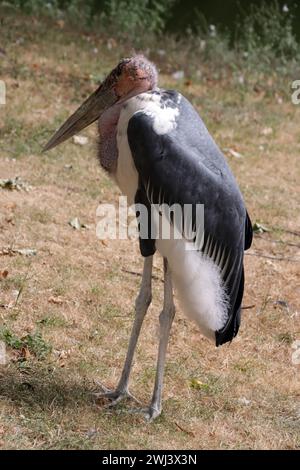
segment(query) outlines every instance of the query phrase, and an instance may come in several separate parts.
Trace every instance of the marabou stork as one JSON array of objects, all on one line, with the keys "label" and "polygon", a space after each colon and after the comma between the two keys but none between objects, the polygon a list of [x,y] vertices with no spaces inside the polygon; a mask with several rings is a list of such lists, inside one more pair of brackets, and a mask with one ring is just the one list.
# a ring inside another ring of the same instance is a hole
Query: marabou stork
[{"label": "marabou stork", "polygon": [[130,395],[128,386],[134,353],[144,318],[151,300],[152,259],[156,249],[162,255],[164,263],[164,303],[159,319],[160,326],[159,347],[154,391],[150,405],[144,412],[146,418],[152,420],[161,413],[163,375],[169,335],[175,312],[172,285],[173,281],[185,314],[197,323],[203,334],[215,341],[217,346],[232,340],[238,333],[244,285],[243,253],[250,247],[252,239],[252,227],[238,186],[224,157],[190,102],[176,91],[158,88],[158,75],[156,67],[141,54],[130,58],[122,59],[93,94],[67,120],[47,143],[44,150],[48,150],[61,143],[97,120],[100,138],[99,147],[99,159],[102,166],[112,177],[131,203],[158,204],[204,204],[204,232],[197,250],[189,249],[193,241],[184,239],[140,239],[140,249],[144,262],[141,286],[135,305],[135,316],[125,363],[119,383],[114,391],[105,390],[101,396],[108,398],[111,406]]}]

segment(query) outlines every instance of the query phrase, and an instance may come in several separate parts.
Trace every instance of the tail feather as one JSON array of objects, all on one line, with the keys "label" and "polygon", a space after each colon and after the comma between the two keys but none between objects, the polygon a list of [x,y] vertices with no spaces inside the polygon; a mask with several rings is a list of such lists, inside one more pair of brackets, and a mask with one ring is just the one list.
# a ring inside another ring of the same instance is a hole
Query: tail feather
[{"label": "tail feather", "polygon": [[251,246],[253,237],[253,233],[251,220],[247,211],[246,212],[245,231],[245,244],[244,246],[245,250],[249,249]]},{"label": "tail feather", "polygon": [[242,270],[239,287],[237,293],[236,299],[234,305],[230,309],[228,313],[229,320],[221,330],[216,331],[215,335],[216,339],[216,346],[219,346],[223,344],[232,340],[237,334],[239,329],[241,318],[241,304],[243,296],[244,286],[244,269],[242,265]]}]

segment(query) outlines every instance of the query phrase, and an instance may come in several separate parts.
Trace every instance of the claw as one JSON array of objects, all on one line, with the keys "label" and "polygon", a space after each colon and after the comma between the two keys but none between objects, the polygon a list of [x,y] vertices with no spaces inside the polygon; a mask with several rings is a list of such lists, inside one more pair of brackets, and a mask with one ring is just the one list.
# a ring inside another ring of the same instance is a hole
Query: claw
[{"label": "claw", "polygon": [[106,399],[111,401],[108,404],[103,406],[105,408],[110,408],[115,406],[120,402],[125,399],[131,399],[138,403],[139,404],[141,404],[141,402],[127,390],[111,390],[109,389],[101,383],[97,381],[94,382],[104,391],[100,392],[93,393],[96,399]]},{"label": "claw", "polygon": [[141,414],[149,423],[151,422],[161,414],[161,410],[158,410],[158,409],[151,406],[144,408],[140,408],[128,410],[129,413],[136,414]]},{"label": "claw", "polygon": [[[111,390],[105,386],[105,385],[100,382],[96,380],[94,380],[95,384],[101,388],[103,392],[110,392]],[[95,395],[97,394],[96,392]]]},{"label": "claw", "polygon": [[103,405],[103,408],[109,408],[113,407],[119,403],[121,401],[127,397],[126,393],[123,393],[115,391],[106,391],[108,392],[96,393],[94,395],[97,400],[105,399],[103,400],[110,400],[108,401],[110,402],[105,405]]}]

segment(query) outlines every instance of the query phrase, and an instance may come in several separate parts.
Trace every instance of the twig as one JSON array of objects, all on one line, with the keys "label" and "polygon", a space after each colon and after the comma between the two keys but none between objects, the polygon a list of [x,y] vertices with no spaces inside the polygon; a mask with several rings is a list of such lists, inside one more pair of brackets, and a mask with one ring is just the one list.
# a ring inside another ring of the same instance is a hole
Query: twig
[{"label": "twig", "polygon": [[298,236],[300,237],[300,233],[299,231],[295,231],[281,228],[282,227],[272,227],[273,230],[279,230],[283,232],[288,233],[293,235]]},{"label": "twig", "polygon": [[293,235],[298,236],[300,237],[300,232],[296,231],[286,230],[282,229],[284,232],[289,233]]},{"label": "twig", "polygon": [[1,149],[5,151],[13,154],[16,153],[14,150],[12,150],[7,147],[1,147],[3,148]]},{"label": "twig", "polygon": [[[126,273],[134,275],[140,277],[142,277],[142,274],[140,273],[129,270],[125,269],[127,268],[122,268],[122,271]],[[155,275],[152,275],[152,279],[154,280],[158,280],[159,281],[164,282],[164,280]]]},{"label": "twig", "polygon": [[15,302],[14,307],[16,307],[20,297],[24,289],[26,283],[28,279],[32,279],[30,278],[29,277],[29,270],[31,267],[31,263],[29,263],[28,266],[27,273],[26,273],[24,278],[22,279],[22,283],[18,292]]},{"label": "twig", "polygon": [[258,313],[259,315],[263,313],[267,305],[270,300],[269,291],[270,293],[270,286],[267,290],[267,292],[264,297],[262,303],[261,307]]},{"label": "twig", "polygon": [[243,310],[255,308],[256,305],[254,304],[252,305],[246,306],[242,306],[241,309],[245,309]]},{"label": "twig", "polygon": [[178,430],[179,429],[183,432],[193,437],[195,437],[195,433],[192,431],[185,429],[182,427],[176,422],[173,423],[177,426]]},{"label": "twig", "polygon": [[289,257],[278,256],[274,256],[263,254],[251,252],[251,253],[246,252],[245,255],[250,256],[262,257],[265,258],[279,261],[283,261],[300,262],[298,261],[300,260]]},{"label": "twig", "polygon": [[266,238],[261,235],[256,234],[255,237],[256,238],[262,239],[262,240],[276,243],[281,244],[288,245],[286,246],[291,246],[295,247],[300,248],[300,245],[296,243],[288,242],[281,240],[270,239]]}]

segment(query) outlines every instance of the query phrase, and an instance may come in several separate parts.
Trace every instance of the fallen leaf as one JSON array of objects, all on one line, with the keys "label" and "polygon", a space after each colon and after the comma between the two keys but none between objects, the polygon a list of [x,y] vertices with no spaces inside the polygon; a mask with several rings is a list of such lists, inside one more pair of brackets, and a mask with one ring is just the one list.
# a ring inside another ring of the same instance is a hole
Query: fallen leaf
[{"label": "fallen leaf", "polygon": [[73,142],[78,145],[81,145],[82,146],[87,144],[88,142],[88,138],[85,136],[78,135],[74,135],[73,138]]},{"label": "fallen leaf", "polygon": [[91,428],[86,432],[86,436],[89,438],[91,438],[98,433],[98,429],[94,428]]},{"label": "fallen leaf", "polygon": [[183,70],[179,70],[177,71],[172,74],[172,78],[179,81],[180,80],[182,80],[184,78],[185,74]]},{"label": "fallen leaf", "polygon": [[69,225],[76,230],[80,230],[81,226],[82,227],[78,217],[75,218],[69,221]]},{"label": "fallen leaf", "polygon": [[55,304],[60,305],[64,303],[64,300],[60,297],[58,297],[52,296],[48,298],[48,302],[51,303]]},{"label": "fallen leaf", "polygon": [[22,181],[22,179],[18,176],[14,178],[4,179],[0,179],[0,188],[1,188],[9,190],[19,190],[17,191],[23,190],[28,192],[33,188],[27,183],[28,182]]},{"label": "fallen leaf", "polygon": [[254,223],[252,228],[254,233],[259,233],[270,232],[271,230],[264,226],[256,222]]},{"label": "fallen leaf", "polygon": [[263,129],[262,128],[261,135],[267,136],[272,134],[273,133],[273,129],[271,127],[267,127]]},{"label": "fallen leaf", "polygon": [[65,359],[69,357],[70,357],[71,353],[71,352],[70,348],[69,350],[58,350],[54,351],[55,353],[56,355],[57,353],[58,359]]},{"label": "fallen leaf", "polygon": [[223,149],[229,156],[233,156],[235,158],[243,158],[243,155],[237,151],[231,148],[225,148]]},{"label": "fallen leaf", "polygon": [[251,400],[249,400],[245,397],[242,397],[238,399],[238,402],[243,405],[247,406],[251,404]]},{"label": "fallen leaf", "polygon": [[0,271],[0,279],[6,279],[8,275],[8,270],[3,270],[5,271]]},{"label": "fallen leaf", "polygon": [[28,360],[31,356],[30,352],[27,346],[21,348],[20,357],[24,359],[24,360]]},{"label": "fallen leaf", "polygon": [[37,254],[37,250],[33,249],[14,249],[13,252],[24,256],[35,256]]},{"label": "fallen leaf", "polygon": [[69,225],[75,229],[78,230],[82,229],[81,228],[85,229],[89,229],[92,228],[88,225],[81,223],[78,217],[75,218],[69,221]]},{"label": "fallen leaf", "polygon": [[189,382],[189,386],[194,389],[198,390],[203,389],[207,389],[209,387],[208,384],[202,382],[198,379],[196,378],[192,378]]},{"label": "fallen leaf", "polygon": [[2,248],[0,251],[0,255],[5,255],[12,256],[15,254],[20,254],[26,256],[34,256],[37,254],[37,250],[31,249],[14,249],[9,247],[7,248]]}]

